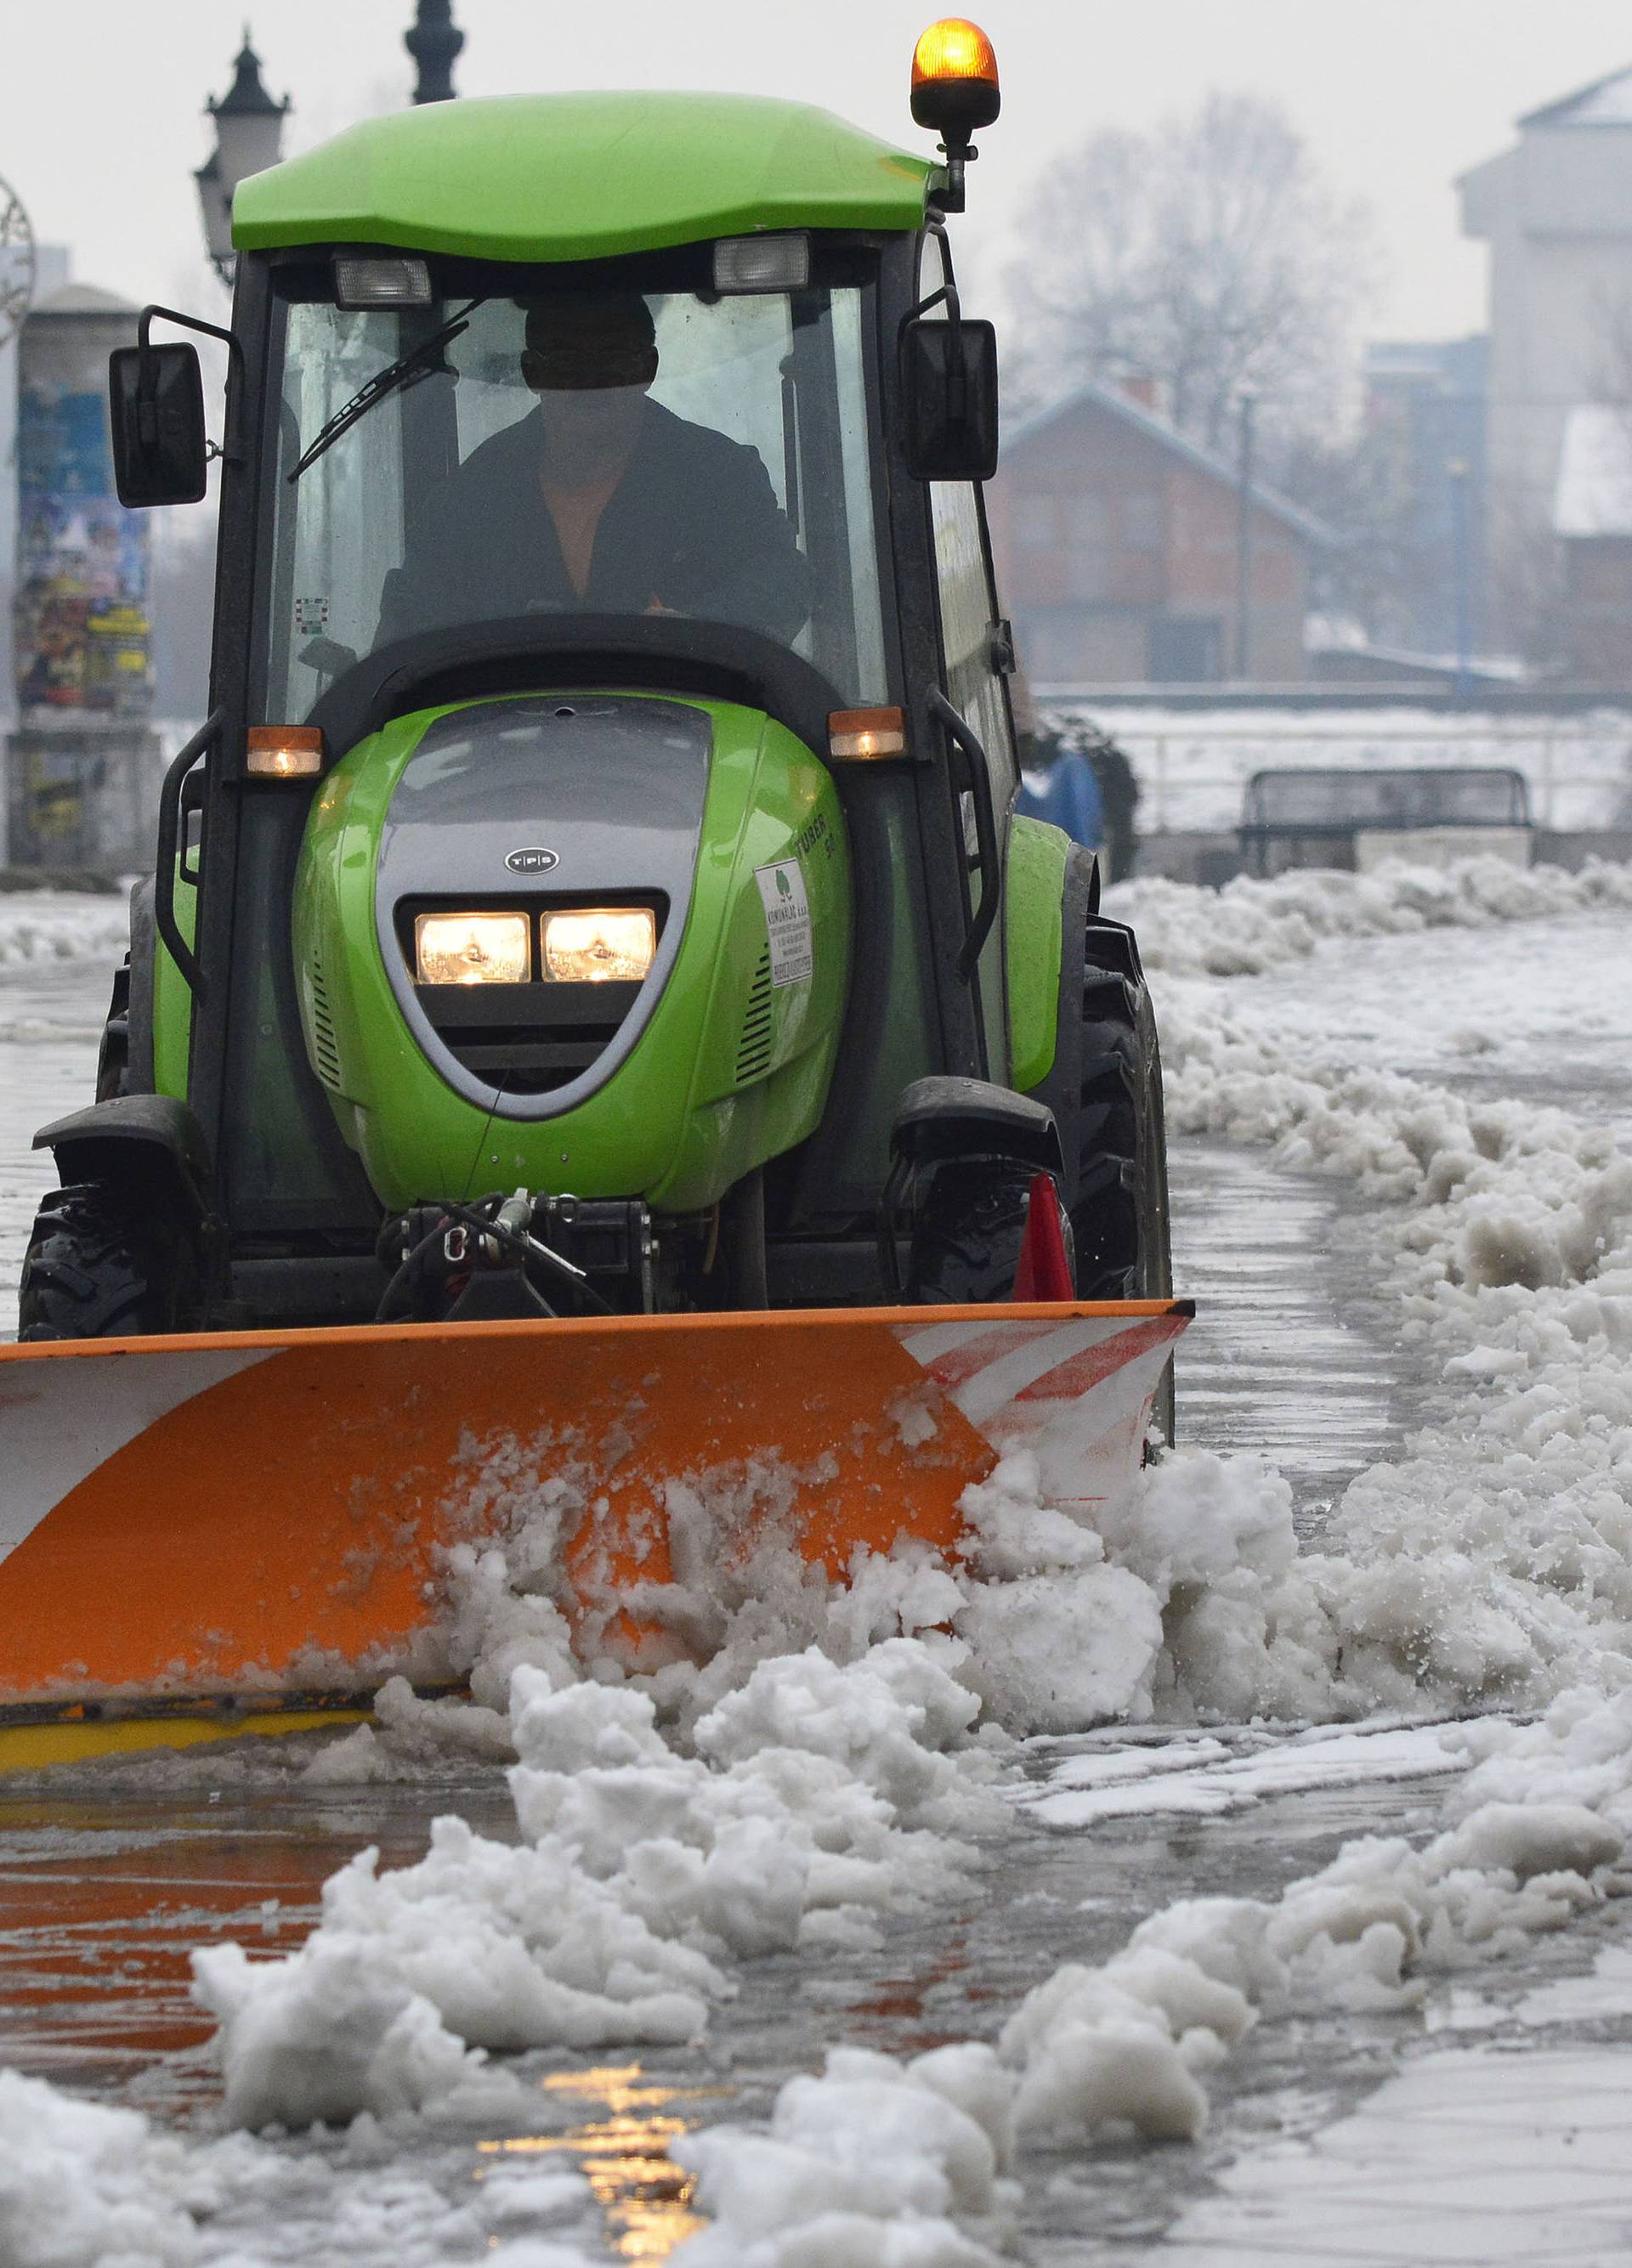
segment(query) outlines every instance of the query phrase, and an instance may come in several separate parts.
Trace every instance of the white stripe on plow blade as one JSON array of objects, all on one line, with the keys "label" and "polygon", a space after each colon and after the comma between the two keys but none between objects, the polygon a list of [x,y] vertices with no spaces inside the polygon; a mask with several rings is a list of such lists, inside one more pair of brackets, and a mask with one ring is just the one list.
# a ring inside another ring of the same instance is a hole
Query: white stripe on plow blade
[{"label": "white stripe on plow blade", "polygon": [[279,1351],[256,1348],[242,1351],[210,1349],[111,1354],[104,1359],[15,1359],[0,1363],[0,1559],[5,1558],[73,1489],[151,1425],[185,1403]]},{"label": "white stripe on plow blade", "polygon": [[1185,1328],[1185,1317],[1165,1315],[1125,1322],[1114,1317],[1081,1318],[1059,1325],[1035,1322],[951,1324],[897,1332],[902,1344],[1001,1455],[1027,1449],[1038,1457],[1041,1486],[1049,1501],[1063,1505],[1098,1503],[1126,1488],[1140,1466],[1149,1405],[1173,1343]]}]

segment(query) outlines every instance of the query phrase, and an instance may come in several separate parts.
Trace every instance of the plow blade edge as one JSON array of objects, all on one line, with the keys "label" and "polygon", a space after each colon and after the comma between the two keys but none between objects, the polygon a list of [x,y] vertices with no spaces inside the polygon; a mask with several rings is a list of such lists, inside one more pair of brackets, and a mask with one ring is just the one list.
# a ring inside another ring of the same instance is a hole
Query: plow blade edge
[{"label": "plow blade edge", "polygon": [[1065,1306],[843,1311],[360,1328],[0,1346],[0,1764],[12,1732],[49,1722],[82,1728],[57,1754],[132,1745],[131,1705],[151,1698],[159,1738],[206,1737],[212,1713],[255,1706],[256,1731],[280,1705],[302,1722],[359,1702],[394,1671],[434,1679],[451,1546],[505,1542],[542,1500],[562,1505],[562,1609],[638,1656],[644,1635],[640,1592],[671,1581],[670,1515],[679,1489],[690,1508],[732,1507],[720,1552],[746,1553],[769,1519],[809,1562],[841,1579],[858,1548],[884,1552],[908,1537],[949,1555],[964,1532],[958,1498],[1011,1450],[1034,1452],[1049,1499],[1085,1510],[1125,1486],[1138,1465],[1151,1401],[1188,1305],[1154,1301]]}]

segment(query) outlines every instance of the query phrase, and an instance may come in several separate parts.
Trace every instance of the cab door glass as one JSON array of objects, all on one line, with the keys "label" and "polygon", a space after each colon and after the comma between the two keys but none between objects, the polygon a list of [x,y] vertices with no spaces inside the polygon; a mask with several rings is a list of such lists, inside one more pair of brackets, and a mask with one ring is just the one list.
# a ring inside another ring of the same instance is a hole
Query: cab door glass
[{"label": "cab door glass", "polygon": [[[1006,688],[992,664],[992,632],[996,612],[976,490],[970,483],[931,482],[929,487],[947,696],[978,737],[986,751],[1001,860],[1006,856],[1009,813],[1016,785],[1016,770]],[[1004,971],[1003,923],[997,922],[980,956],[979,983],[993,1076],[1007,1076],[1007,995]],[[965,796],[962,820],[972,856],[972,811]],[[981,886],[971,878],[971,894],[977,903]]]}]

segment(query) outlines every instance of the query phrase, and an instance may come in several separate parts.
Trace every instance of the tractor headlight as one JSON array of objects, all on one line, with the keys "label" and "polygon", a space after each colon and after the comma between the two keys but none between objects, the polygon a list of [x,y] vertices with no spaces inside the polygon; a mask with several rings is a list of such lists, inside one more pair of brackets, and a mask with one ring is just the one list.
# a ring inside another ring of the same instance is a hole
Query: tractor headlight
[{"label": "tractor headlight", "polygon": [[649,907],[564,910],[543,916],[543,974],[547,979],[572,982],[644,979],[651,966],[656,945],[656,918]]},{"label": "tractor headlight", "polygon": [[530,921],[523,913],[461,912],[457,913],[421,913],[415,920],[417,981],[426,985],[526,983],[531,976]]}]

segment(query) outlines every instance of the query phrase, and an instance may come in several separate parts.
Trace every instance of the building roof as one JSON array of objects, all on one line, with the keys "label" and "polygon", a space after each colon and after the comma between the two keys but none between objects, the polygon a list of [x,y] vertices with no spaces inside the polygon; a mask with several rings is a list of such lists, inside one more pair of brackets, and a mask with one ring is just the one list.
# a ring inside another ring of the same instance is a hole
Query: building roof
[{"label": "building roof", "polygon": [[115,294],[89,284],[69,283],[35,303],[30,311],[31,319],[44,316],[78,315],[119,315],[135,318],[139,311],[135,306]]},{"label": "building roof", "polygon": [[[1097,380],[1087,380],[1053,405],[1015,424],[1005,437],[1001,453],[1006,461],[1052,425],[1083,408],[1096,408],[1119,419],[1234,492],[1240,488],[1239,475],[1233,465],[1119,389]],[[1329,526],[1267,487],[1254,481],[1250,487],[1254,504],[1281,519],[1311,544],[1332,549],[1338,541]]]},{"label": "building roof", "polygon": [[1627,67],[1521,117],[1518,122],[1521,129],[1632,126],[1632,67]]},{"label": "building roof", "polygon": [[1605,404],[1584,404],[1573,407],[1567,415],[1554,504],[1554,530],[1560,538],[1584,539],[1632,536],[1632,410]]},{"label": "building roof", "polygon": [[243,250],[328,242],[376,244],[501,260],[560,261],[598,258],[761,230],[799,228],[911,230],[922,225],[927,187],[939,169],[808,105],[754,97],[668,92],[514,96],[429,104],[356,124],[318,149],[243,180],[233,202],[233,243]]}]

